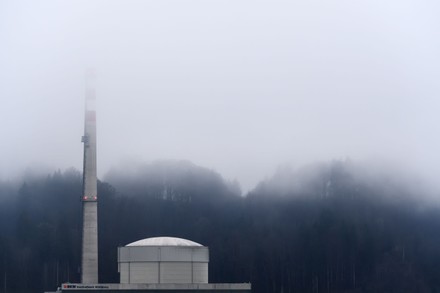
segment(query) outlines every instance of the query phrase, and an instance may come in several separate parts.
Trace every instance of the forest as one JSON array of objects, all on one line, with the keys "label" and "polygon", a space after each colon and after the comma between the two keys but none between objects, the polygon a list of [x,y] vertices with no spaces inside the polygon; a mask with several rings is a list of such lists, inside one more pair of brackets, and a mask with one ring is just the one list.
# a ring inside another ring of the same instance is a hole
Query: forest
[{"label": "forest", "polygon": [[[184,161],[158,161],[123,170],[113,169],[98,183],[99,203],[99,282],[118,282],[117,261],[117,247],[146,237],[169,236],[191,239],[210,248],[209,282],[252,282],[253,293],[281,292],[440,292],[440,207],[413,178],[395,176],[386,172],[377,172],[350,161],[335,161],[311,165],[295,170],[280,168],[273,176],[262,181],[252,190],[242,195],[239,182],[225,180],[219,173]],[[81,229],[81,208],[82,174],[79,170],[69,169],[48,174],[26,174],[20,179],[0,182],[0,292],[12,293],[53,291],[63,282],[79,282]]]}]

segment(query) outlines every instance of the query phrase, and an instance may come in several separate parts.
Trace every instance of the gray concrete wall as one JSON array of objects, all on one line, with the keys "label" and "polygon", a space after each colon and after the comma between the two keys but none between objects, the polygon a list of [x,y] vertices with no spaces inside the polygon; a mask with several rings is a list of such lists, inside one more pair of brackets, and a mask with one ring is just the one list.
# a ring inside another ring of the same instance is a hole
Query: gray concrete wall
[{"label": "gray concrete wall", "polygon": [[199,246],[127,246],[118,248],[118,267],[120,275],[120,283],[125,284],[129,284],[160,283],[164,284],[177,283],[185,284],[198,283],[208,283],[208,273],[209,251],[207,247]]},{"label": "gray concrete wall", "polygon": [[98,258],[97,219],[97,202],[83,202],[83,227],[82,250],[82,260],[81,283],[98,283]]},{"label": "gray concrete wall", "polygon": [[251,283],[227,283],[205,284],[76,284],[66,283],[61,285],[61,292],[70,293],[96,293],[100,292],[105,293],[159,293],[191,292],[204,293],[212,292],[219,293],[226,293],[239,292],[243,293],[247,292],[251,292]]}]

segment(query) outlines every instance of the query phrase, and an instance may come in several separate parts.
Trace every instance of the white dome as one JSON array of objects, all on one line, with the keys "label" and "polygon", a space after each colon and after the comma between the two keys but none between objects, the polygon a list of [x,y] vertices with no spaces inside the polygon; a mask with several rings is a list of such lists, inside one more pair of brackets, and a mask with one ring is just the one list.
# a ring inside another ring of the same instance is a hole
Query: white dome
[{"label": "white dome", "polygon": [[148,238],[140,240],[128,244],[125,246],[203,246],[200,244],[186,239],[171,237],[154,237],[152,238]]}]

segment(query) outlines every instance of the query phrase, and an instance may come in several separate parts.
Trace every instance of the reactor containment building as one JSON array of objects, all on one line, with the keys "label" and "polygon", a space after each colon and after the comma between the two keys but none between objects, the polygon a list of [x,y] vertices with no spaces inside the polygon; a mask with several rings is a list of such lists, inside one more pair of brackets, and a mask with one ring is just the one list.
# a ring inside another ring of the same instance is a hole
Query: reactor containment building
[{"label": "reactor containment building", "polygon": [[186,284],[208,284],[208,272],[209,252],[208,248],[198,243],[185,239],[169,237],[157,237],[140,240],[118,248],[118,268],[120,275],[120,284],[158,283],[165,284],[177,283]]}]

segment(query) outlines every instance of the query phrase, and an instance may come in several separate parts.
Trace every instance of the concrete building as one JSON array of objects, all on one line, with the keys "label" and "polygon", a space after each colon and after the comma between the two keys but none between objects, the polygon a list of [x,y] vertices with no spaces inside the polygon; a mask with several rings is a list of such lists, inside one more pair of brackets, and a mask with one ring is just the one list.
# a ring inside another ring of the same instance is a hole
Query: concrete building
[{"label": "concrete building", "polygon": [[154,237],[137,241],[118,248],[118,268],[120,275],[120,284],[77,284],[67,283],[63,284],[59,291],[71,293],[91,293],[89,291],[107,293],[174,293],[178,292],[187,293],[244,293],[251,292],[251,283],[238,283],[234,284],[226,283],[208,283],[208,277],[209,249],[201,244],[181,238],[167,237]]},{"label": "concrete building", "polygon": [[156,237],[145,239],[131,243],[123,247],[118,247],[118,266],[121,284],[140,284],[144,283],[155,284],[159,283],[164,284],[176,283],[185,284],[208,284],[208,272],[209,252],[208,248],[198,243],[185,239],[169,237]]}]

